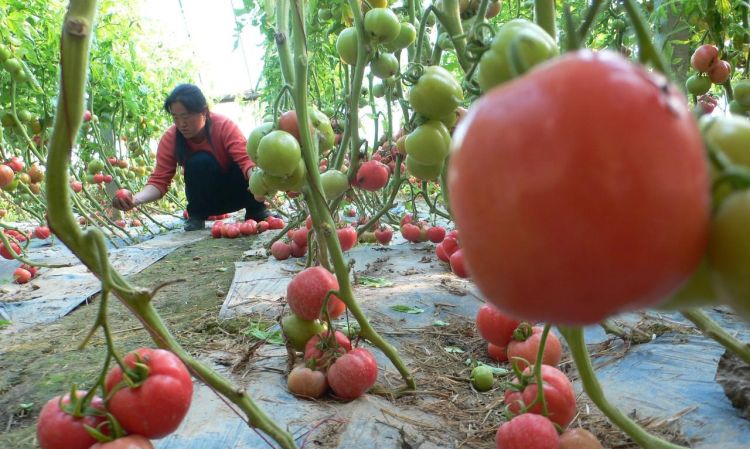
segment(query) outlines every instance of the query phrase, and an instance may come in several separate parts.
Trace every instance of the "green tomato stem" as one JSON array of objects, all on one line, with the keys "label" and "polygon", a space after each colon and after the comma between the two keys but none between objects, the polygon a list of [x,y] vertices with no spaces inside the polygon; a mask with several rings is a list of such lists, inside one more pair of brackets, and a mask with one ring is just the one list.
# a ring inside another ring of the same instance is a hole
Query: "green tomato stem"
[{"label": "green tomato stem", "polygon": [[555,41],[557,41],[556,22],[555,0],[534,0],[534,19],[535,23],[545,30]]},{"label": "green tomato stem", "polygon": [[741,341],[734,337],[722,328],[717,322],[712,319],[704,312],[697,308],[690,308],[679,311],[683,316],[690,321],[707,336],[716,341],[724,347],[738,356],[746,363],[750,366],[750,345]]},{"label": "green tomato stem", "polygon": [[660,52],[655,48],[651,34],[647,27],[647,22],[635,4],[633,0],[623,0],[624,6],[633,26],[638,40],[639,52],[639,59],[641,63],[651,62],[656,70],[669,77],[668,66],[664,60]]},{"label": "green tomato stem", "polygon": [[622,430],[644,449],[688,449],[683,446],[673,444],[650,434],[607,400],[595,374],[584,338],[583,329],[579,327],[571,328],[559,326],[558,329],[567,342],[573,359],[578,370],[584,390],[597,407],[608,417],[610,421]]}]

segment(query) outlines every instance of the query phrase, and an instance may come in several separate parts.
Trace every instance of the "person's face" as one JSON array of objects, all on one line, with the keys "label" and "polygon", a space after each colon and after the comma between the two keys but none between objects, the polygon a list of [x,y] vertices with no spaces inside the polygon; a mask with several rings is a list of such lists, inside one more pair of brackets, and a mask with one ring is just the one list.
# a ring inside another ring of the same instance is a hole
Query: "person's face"
[{"label": "person's face", "polygon": [[170,111],[177,129],[181,132],[186,139],[190,139],[202,132],[206,122],[206,116],[205,112],[190,112],[181,102],[177,101],[170,105]]}]

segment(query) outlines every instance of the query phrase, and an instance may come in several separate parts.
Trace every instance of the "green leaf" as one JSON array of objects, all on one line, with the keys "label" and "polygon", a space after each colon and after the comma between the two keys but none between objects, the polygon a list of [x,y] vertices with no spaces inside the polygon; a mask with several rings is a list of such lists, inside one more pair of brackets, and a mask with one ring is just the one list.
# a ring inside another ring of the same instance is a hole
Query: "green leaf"
[{"label": "green leaf", "polygon": [[266,341],[267,343],[281,346],[284,345],[284,340],[280,329],[272,330],[276,323],[273,323],[268,325],[258,322],[252,322],[245,332],[248,335],[255,337],[256,339]]},{"label": "green leaf", "polygon": [[441,320],[435,320],[432,324],[432,326],[440,327],[444,327],[449,325],[450,324],[446,322]]},{"label": "green leaf", "polygon": [[364,286],[377,288],[382,287],[386,287],[394,285],[394,283],[385,279],[381,278],[372,277],[370,276],[362,275],[357,277],[357,283]]},{"label": "green leaf", "polygon": [[716,2],[716,6],[719,12],[723,15],[727,15],[731,10],[731,4],[729,0],[719,0]]},{"label": "green leaf", "polygon": [[391,306],[391,309],[397,312],[407,313],[410,314],[419,314],[425,312],[425,310],[421,308],[417,307],[402,305],[393,305],[395,306]]},{"label": "green leaf", "polygon": [[446,352],[451,353],[463,353],[466,352],[462,349],[458,347],[452,346],[447,346],[443,348]]},{"label": "green leaf", "polygon": [[10,321],[4,319],[0,319],[0,329],[2,329],[12,324]]},{"label": "green leaf", "polygon": [[481,362],[477,362],[477,366],[485,366],[489,368],[492,371],[493,375],[498,375],[500,376],[508,374],[510,371],[506,369],[489,365],[485,364]]},{"label": "green leaf", "polygon": [[226,272],[228,269],[225,267],[221,267],[216,269],[217,272]]}]

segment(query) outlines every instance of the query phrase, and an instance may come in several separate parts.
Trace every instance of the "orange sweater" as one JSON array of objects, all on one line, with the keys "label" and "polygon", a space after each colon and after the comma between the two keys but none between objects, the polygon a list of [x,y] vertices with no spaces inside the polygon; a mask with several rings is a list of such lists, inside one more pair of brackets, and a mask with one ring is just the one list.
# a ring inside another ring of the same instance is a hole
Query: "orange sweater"
[{"label": "orange sweater", "polygon": [[[236,124],[226,116],[211,112],[211,145],[205,137],[199,142],[194,142],[188,139],[187,143],[188,157],[195,152],[204,151],[212,153],[226,173],[229,169],[233,161],[241,168],[243,174],[247,175],[247,171],[255,165],[246,152],[246,139]],[[162,136],[158,145],[156,159],[156,166],[147,183],[157,188],[162,194],[166,194],[177,169],[176,142],[177,127],[173,125]]]}]

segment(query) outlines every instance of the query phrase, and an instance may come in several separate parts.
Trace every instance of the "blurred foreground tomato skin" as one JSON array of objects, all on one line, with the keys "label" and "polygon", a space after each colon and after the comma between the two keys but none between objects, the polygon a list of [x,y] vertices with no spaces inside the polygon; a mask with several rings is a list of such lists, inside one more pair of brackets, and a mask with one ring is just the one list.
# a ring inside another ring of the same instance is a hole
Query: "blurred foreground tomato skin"
[{"label": "blurred foreground tomato skin", "polygon": [[449,183],[452,207],[469,271],[487,300],[505,312],[522,319],[573,325],[594,323],[614,313],[654,305],[680,286],[695,269],[706,247],[710,208],[708,170],[701,134],[682,94],[663,80],[612,52],[583,51],[573,52],[539,66],[522,77],[491,90],[475,103],[454,134],[454,151],[450,160]]}]

